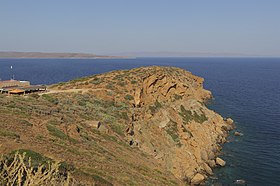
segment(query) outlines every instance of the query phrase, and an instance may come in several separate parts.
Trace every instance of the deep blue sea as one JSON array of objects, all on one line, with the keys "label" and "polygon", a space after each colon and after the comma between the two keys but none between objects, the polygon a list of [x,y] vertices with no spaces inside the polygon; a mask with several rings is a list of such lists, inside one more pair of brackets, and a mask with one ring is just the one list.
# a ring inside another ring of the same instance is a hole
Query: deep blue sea
[{"label": "deep blue sea", "polygon": [[0,59],[0,78],[5,79],[10,79],[11,75],[10,66],[12,65],[15,78],[19,80],[29,80],[33,84],[51,84],[69,80],[80,77],[120,69],[129,69],[142,66],[155,65],[180,67],[190,71],[194,74],[205,78],[205,88],[213,92],[214,98],[209,107],[226,117],[230,117],[235,120],[238,131],[242,132],[245,136],[239,137],[233,136],[229,137],[229,143],[224,144],[223,153],[223,157],[227,162],[226,167],[214,170],[218,179],[209,183],[220,183],[223,185],[233,185],[233,181],[237,179],[244,179],[251,186],[273,186],[280,185],[280,58],[138,58],[136,59]]}]

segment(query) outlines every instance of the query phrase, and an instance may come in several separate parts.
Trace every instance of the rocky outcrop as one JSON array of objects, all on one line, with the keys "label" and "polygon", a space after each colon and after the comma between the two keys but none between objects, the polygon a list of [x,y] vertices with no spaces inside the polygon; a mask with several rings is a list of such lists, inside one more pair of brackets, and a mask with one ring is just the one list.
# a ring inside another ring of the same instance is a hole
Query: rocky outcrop
[{"label": "rocky outcrop", "polygon": [[[171,67],[145,67],[126,71],[119,71],[98,75],[81,82],[74,81],[73,83],[77,89],[86,88],[92,90],[91,92],[101,98],[116,103],[122,102],[128,105],[127,115],[129,119],[122,120],[125,125],[125,139],[130,146],[137,148],[143,152],[152,156],[169,171],[178,178],[193,184],[197,184],[202,182],[209,176],[213,174],[212,169],[218,166],[224,166],[225,162],[219,158],[216,158],[221,149],[221,145],[226,142],[227,132],[234,127],[234,122],[231,118],[225,119],[213,111],[207,108],[204,102],[212,97],[211,92],[203,88],[204,79],[182,69]],[[70,88],[70,85],[66,85],[58,89]]]},{"label": "rocky outcrop", "polygon": [[129,135],[129,139],[133,141],[137,141],[136,146],[146,153],[153,155],[155,158],[161,160],[168,170],[172,172],[176,177],[189,180],[191,183],[196,184],[201,182],[209,175],[213,174],[212,169],[217,165],[224,166],[225,162],[219,158],[215,160],[215,157],[221,149],[221,144],[225,142],[228,134],[228,130],[232,129],[233,120],[229,118],[225,120],[218,114],[208,109],[203,102],[211,97],[211,93],[203,88],[203,83],[204,79],[196,76],[184,70],[176,68],[149,67],[146,69],[149,73],[145,76],[141,77],[142,79],[138,85],[132,88],[134,97],[132,105],[134,106],[133,114],[139,119],[131,121],[134,131],[133,135]]}]

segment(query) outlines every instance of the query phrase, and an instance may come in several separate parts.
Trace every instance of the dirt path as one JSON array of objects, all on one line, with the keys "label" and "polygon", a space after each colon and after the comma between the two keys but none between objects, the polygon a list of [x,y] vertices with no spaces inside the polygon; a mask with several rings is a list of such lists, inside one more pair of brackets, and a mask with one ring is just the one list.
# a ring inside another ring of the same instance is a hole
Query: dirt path
[{"label": "dirt path", "polygon": [[50,89],[46,91],[48,92],[44,92],[38,94],[40,95],[48,94],[61,93],[84,93],[90,91],[101,91],[99,90],[108,91],[113,91],[111,90],[102,88],[99,88],[95,89],[75,89],[59,90],[54,90]]}]

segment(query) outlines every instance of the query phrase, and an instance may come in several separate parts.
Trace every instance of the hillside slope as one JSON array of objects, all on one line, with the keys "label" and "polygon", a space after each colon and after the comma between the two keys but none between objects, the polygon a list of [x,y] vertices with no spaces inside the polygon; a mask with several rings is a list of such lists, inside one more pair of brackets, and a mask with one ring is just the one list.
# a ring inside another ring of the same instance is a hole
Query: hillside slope
[{"label": "hillside slope", "polygon": [[51,86],[50,91],[41,95],[30,95],[25,97],[0,95],[0,110],[1,114],[0,129],[0,152],[6,154],[19,149],[25,149],[34,151],[54,160],[64,161],[76,169],[71,170],[78,181],[85,184],[94,182],[98,185],[184,185],[185,182],[195,184],[202,182],[212,173],[212,169],[220,163],[215,158],[221,148],[220,144],[225,143],[228,132],[232,127],[232,121],[223,119],[220,115],[210,110],[205,106],[204,101],[211,98],[211,93],[203,88],[203,78],[198,77],[182,69],[170,67],[146,67],[129,70],[115,71],[103,74],[83,78]]}]

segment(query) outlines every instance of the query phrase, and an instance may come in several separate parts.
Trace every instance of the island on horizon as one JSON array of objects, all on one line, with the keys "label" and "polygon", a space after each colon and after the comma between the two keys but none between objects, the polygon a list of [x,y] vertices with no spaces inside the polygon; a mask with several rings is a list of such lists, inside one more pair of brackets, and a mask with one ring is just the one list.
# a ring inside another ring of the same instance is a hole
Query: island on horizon
[{"label": "island on horizon", "polygon": [[38,58],[43,59],[118,59],[131,58],[133,57],[121,56],[116,56],[104,55],[100,55],[85,53],[59,53],[53,52],[55,53],[39,52],[6,52],[0,51],[0,59],[2,58],[17,59],[21,58],[30,59],[34,59]]}]

